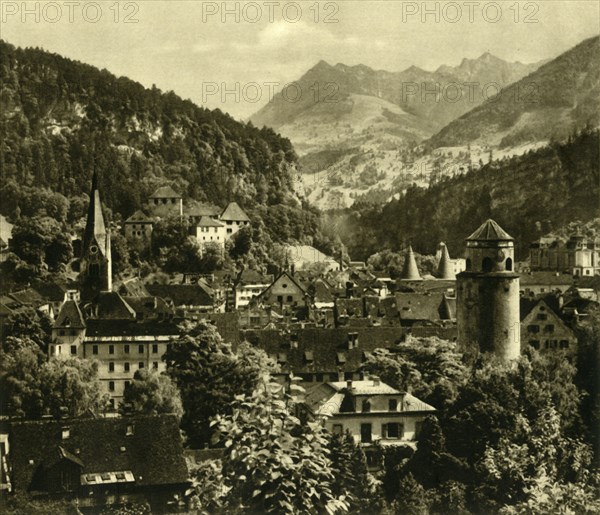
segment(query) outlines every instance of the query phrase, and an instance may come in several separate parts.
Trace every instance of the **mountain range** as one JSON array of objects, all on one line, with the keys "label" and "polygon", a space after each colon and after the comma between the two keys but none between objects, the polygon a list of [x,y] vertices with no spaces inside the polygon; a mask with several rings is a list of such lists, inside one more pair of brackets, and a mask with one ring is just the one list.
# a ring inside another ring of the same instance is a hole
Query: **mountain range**
[{"label": "mountain range", "polygon": [[358,200],[382,202],[403,191],[411,184],[427,186],[444,175],[452,175],[484,164],[492,158],[520,154],[544,145],[551,138],[562,138],[576,127],[597,126],[599,89],[598,72],[600,60],[598,37],[587,40],[553,60],[529,64],[507,62],[486,52],[477,59],[465,59],[457,66],[442,66],[432,72],[413,66],[401,72],[374,70],[364,65],[350,66],[320,62],[295,82],[303,96],[293,103],[284,91],[277,95],[251,118],[252,123],[271,127],[290,139],[299,154],[306,196],[322,208],[343,208]]}]

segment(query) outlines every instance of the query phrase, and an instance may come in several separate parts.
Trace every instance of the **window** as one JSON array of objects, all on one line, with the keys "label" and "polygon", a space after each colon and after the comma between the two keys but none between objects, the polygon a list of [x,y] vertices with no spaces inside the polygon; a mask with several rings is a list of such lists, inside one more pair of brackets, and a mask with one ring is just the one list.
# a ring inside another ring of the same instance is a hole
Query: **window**
[{"label": "window", "polygon": [[152,353],[156,354],[157,352],[158,354],[158,344],[153,344],[152,347]]},{"label": "window", "polygon": [[95,355],[99,354],[98,353],[98,345],[93,345],[92,349],[92,353]]},{"label": "window", "polygon": [[126,380],[125,382],[124,380],[124,388],[126,388],[130,385],[130,381]]},{"label": "window", "polygon": [[66,427],[62,427],[61,432],[61,436],[62,440],[65,440],[69,438],[70,436],[70,428],[65,426]]},{"label": "window", "polygon": [[52,344],[50,347],[50,354],[53,355],[54,353],[55,348]]},{"label": "window", "polygon": [[115,390],[115,382],[113,381],[109,381],[109,391],[114,392]]},{"label": "window", "polygon": [[388,407],[389,411],[397,411],[397,399],[390,399],[388,402]]},{"label": "window", "polygon": [[513,262],[511,258],[507,258],[506,261],[506,270],[508,271],[512,271],[513,269]]},{"label": "window", "polygon": [[60,330],[59,333],[60,336],[64,336],[65,334],[65,330]]},{"label": "window", "polygon": [[552,324],[547,324],[544,329],[545,332],[554,332],[554,325]]},{"label": "window", "polygon": [[130,370],[130,363],[126,362],[124,364],[124,370],[125,372],[129,372]]},{"label": "window", "polygon": [[153,364],[153,368],[154,370],[158,370],[158,362],[154,361]]},{"label": "window", "polygon": [[124,353],[129,354],[130,350],[130,348],[129,344],[125,344],[124,347]]},{"label": "window", "polygon": [[560,348],[563,349],[567,349],[569,346],[569,342],[566,340],[560,340]]},{"label": "window", "polygon": [[138,367],[139,369],[143,369],[144,368],[144,364],[143,362],[139,362]]},{"label": "window", "polygon": [[114,372],[115,367],[114,362],[110,361],[112,362],[109,362],[109,372]]},{"label": "window", "polygon": [[109,354],[114,354],[114,345],[109,345]]},{"label": "window", "polygon": [[528,325],[527,330],[531,333],[538,333],[539,331],[539,327],[540,326],[536,325],[531,324],[533,325]]},{"label": "window", "polygon": [[398,423],[390,423],[382,425],[382,434],[383,438],[396,439],[402,439],[404,431],[403,425]]},{"label": "window", "polygon": [[341,435],[343,432],[343,425],[341,424],[333,424],[332,429],[332,433],[335,435]]},{"label": "window", "polygon": [[282,295],[278,295],[277,297],[277,301],[280,303],[284,302],[283,301],[283,297]]},{"label": "window", "polygon": [[288,294],[287,299],[288,302],[292,302],[293,300],[293,296],[289,295]]},{"label": "window", "polygon": [[363,423],[365,424],[361,424],[361,442],[364,443],[370,443],[372,440],[372,425],[369,423]]},{"label": "window", "polygon": [[144,346],[145,345],[142,344],[138,345],[138,352],[139,354],[143,354],[144,352]]},{"label": "window", "polygon": [[543,313],[538,313],[537,318],[539,320],[543,320],[543,321],[547,320],[547,314]]},{"label": "window", "polygon": [[482,262],[482,270],[484,273],[488,273],[492,271],[493,269],[493,262],[491,258],[487,257],[485,257]]},{"label": "window", "polygon": [[77,347],[76,345],[72,345],[71,344],[70,349],[72,355],[76,355],[77,353]]},{"label": "window", "polygon": [[369,400],[367,399],[368,400],[363,400],[362,405],[362,412],[370,412],[371,410],[371,404]]}]

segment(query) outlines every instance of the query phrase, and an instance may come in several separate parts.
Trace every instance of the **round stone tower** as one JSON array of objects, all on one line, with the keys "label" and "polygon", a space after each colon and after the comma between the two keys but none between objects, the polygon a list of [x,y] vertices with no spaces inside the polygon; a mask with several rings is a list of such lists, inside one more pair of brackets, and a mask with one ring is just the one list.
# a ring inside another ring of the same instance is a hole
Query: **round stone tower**
[{"label": "round stone tower", "polygon": [[509,235],[493,220],[488,220],[467,239],[466,258],[466,270],[457,275],[457,316],[458,342],[464,352],[470,355],[475,355],[481,352],[491,352],[506,360],[517,359],[520,354],[520,337],[519,276],[514,271],[514,239]]}]

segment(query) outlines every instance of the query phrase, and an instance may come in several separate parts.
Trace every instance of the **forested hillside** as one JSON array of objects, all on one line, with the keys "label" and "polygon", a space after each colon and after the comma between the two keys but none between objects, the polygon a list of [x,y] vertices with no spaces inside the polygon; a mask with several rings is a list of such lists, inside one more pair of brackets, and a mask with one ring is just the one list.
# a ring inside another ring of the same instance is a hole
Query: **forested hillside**
[{"label": "forested hillside", "polygon": [[318,214],[296,198],[291,186],[297,160],[291,143],[268,128],[261,129],[236,121],[226,114],[201,108],[171,92],[165,93],[154,87],[150,89],[126,78],[37,49],[20,49],[0,40],[0,146],[1,213],[10,217],[39,215],[40,205],[47,205],[50,215],[60,220],[77,218],[86,199],[82,195],[88,192],[93,167],[98,172],[103,199],[107,207],[124,219],[142,206],[150,194],[160,185],[171,185],[187,199],[206,201],[222,206],[231,201],[236,200],[253,219],[265,221],[264,229],[274,241],[311,239],[318,230]]},{"label": "forested hillside", "polygon": [[405,194],[383,206],[355,205],[352,211],[346,211],[336,216],[339,233],[355,259],[361,259],[383,249],[399,250],[404,244],[411,243],[415,251],[426,254],[434,253],[438,242],[446,241],[452,256],[461,256],[464,249],[464,239],[487,218],[494,218],[516,241],[518,259],[527,257],[529,244],[543,234],[577,220],[586,222],[600,215],[599,130],[587,129],[562,143],[555,143],[525,155],[493,161],[481,168],[451,179],[447,178],[428,189],[413,187],[408,189]]}]

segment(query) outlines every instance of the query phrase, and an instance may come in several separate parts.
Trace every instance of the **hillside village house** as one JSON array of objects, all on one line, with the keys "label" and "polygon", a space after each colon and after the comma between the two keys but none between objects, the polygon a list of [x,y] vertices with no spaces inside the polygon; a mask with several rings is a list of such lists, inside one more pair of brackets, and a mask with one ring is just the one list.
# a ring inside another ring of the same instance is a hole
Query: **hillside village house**
[{"label": "hillside village house", "polygon": [[548,305],[544,300],[540,300],[533,307],[527,315],[521,320],[521,340],[528,343],[534,348],[543,352],[549,352],[564,351],[570,354],[576,354],[577,350],[577,339],[574,333]]},{"label": "hillside village house", "polygon": [[332,382],[317,385],[307,391],[304,402],[305,414],[308,418],[325,417],[324,426],[334,434],[349,432],[357,443],[368,446],[376,442],[381,445],[407,445],[414,448],[424,417],[435,413],[436,409],[406,392],[401,392],[382,382],[377,376],[368,379],[356,381]]}]

